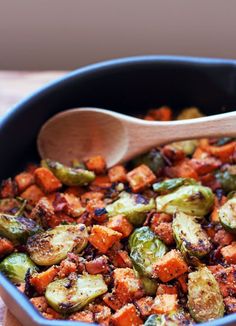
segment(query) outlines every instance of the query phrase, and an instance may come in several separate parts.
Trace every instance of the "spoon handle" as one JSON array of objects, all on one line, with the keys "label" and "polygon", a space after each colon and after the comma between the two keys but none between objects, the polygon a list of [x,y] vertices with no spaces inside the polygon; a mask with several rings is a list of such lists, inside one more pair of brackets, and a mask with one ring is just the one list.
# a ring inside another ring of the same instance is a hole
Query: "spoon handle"
[{"label": "spoon handle", "polygon": [[211,137],[236,136],[236,111],[222,114],[194,119],[164,122],[152,122],[139,120],[140,122],[135,121],[135,126],[130,120],[129,128],[126,128],[129,135],[129,147],[124,158],[126,160],[153,147],[167,143],[189,139],[206,138]]}]

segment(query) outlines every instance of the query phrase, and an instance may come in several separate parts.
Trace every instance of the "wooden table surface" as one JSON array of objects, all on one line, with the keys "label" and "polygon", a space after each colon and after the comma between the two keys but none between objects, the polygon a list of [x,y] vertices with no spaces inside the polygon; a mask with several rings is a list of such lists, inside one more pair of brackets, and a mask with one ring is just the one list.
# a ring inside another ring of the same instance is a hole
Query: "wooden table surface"
[{"label": "wooden table surface", "polygon": [[[7,112],[9,109],[26,96],[33,92],[45,84],[61,76],[67,72],[64,71],[56,71],[34,72],[29,72],[21,71],[23,72],[13,71],[0,71],[0,116]],[[9,313],[6,313],[5,319],[4,326],[12,326],[19,325]],[[3,320],[6,310],[3,302],[0,297],[0,326],[4,325],[3,324]]]}]

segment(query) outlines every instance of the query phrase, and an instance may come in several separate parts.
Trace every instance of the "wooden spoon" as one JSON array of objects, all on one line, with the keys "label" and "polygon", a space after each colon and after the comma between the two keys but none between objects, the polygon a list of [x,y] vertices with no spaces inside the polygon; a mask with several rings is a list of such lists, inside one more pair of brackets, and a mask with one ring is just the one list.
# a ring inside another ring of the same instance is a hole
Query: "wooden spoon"
[{"label": "wooden spoon", "polygon": [[162,122],[155,121],[155,122],[143,120],[115,112],[94,108],[80,108],[64,111],[54,116],[45,123],[41,129],[38,136],[38,149],[42,158],[48,158],[59,161],[65,164],[70,164],[73,159],[84,159],[96,155],[102,155],[106,160],[108,168],[118,163],[126,161],[156,146],[170,142],[197,138],[231,136],[236,136],[236,111],[228,113],[189,120],[185,120]]}]

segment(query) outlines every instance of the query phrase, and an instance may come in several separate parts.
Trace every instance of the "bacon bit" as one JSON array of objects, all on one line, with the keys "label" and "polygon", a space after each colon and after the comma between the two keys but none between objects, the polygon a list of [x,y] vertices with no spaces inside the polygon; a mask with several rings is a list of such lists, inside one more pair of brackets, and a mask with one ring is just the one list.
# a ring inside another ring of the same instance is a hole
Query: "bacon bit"
[{"label": "bacon bit", "polygon": [[107,273],[110,271],[110,268],[108,264],[108,260],[106,256],[104,255],[90,261],[85,262],[85,267],[88,273],[93,275]]}]

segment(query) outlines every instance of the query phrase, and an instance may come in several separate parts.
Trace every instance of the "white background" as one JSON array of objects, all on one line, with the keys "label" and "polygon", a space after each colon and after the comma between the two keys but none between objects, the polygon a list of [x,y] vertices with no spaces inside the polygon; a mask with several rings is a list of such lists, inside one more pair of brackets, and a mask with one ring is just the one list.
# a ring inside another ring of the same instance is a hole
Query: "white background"
[{"label": "white background", "polygon": [[82,65],[106,59],[130,55],[147,54],[176,54],[202,56],[236,58],[236,0],[83,0],[0,0],[0,69],[72,69]]}]

